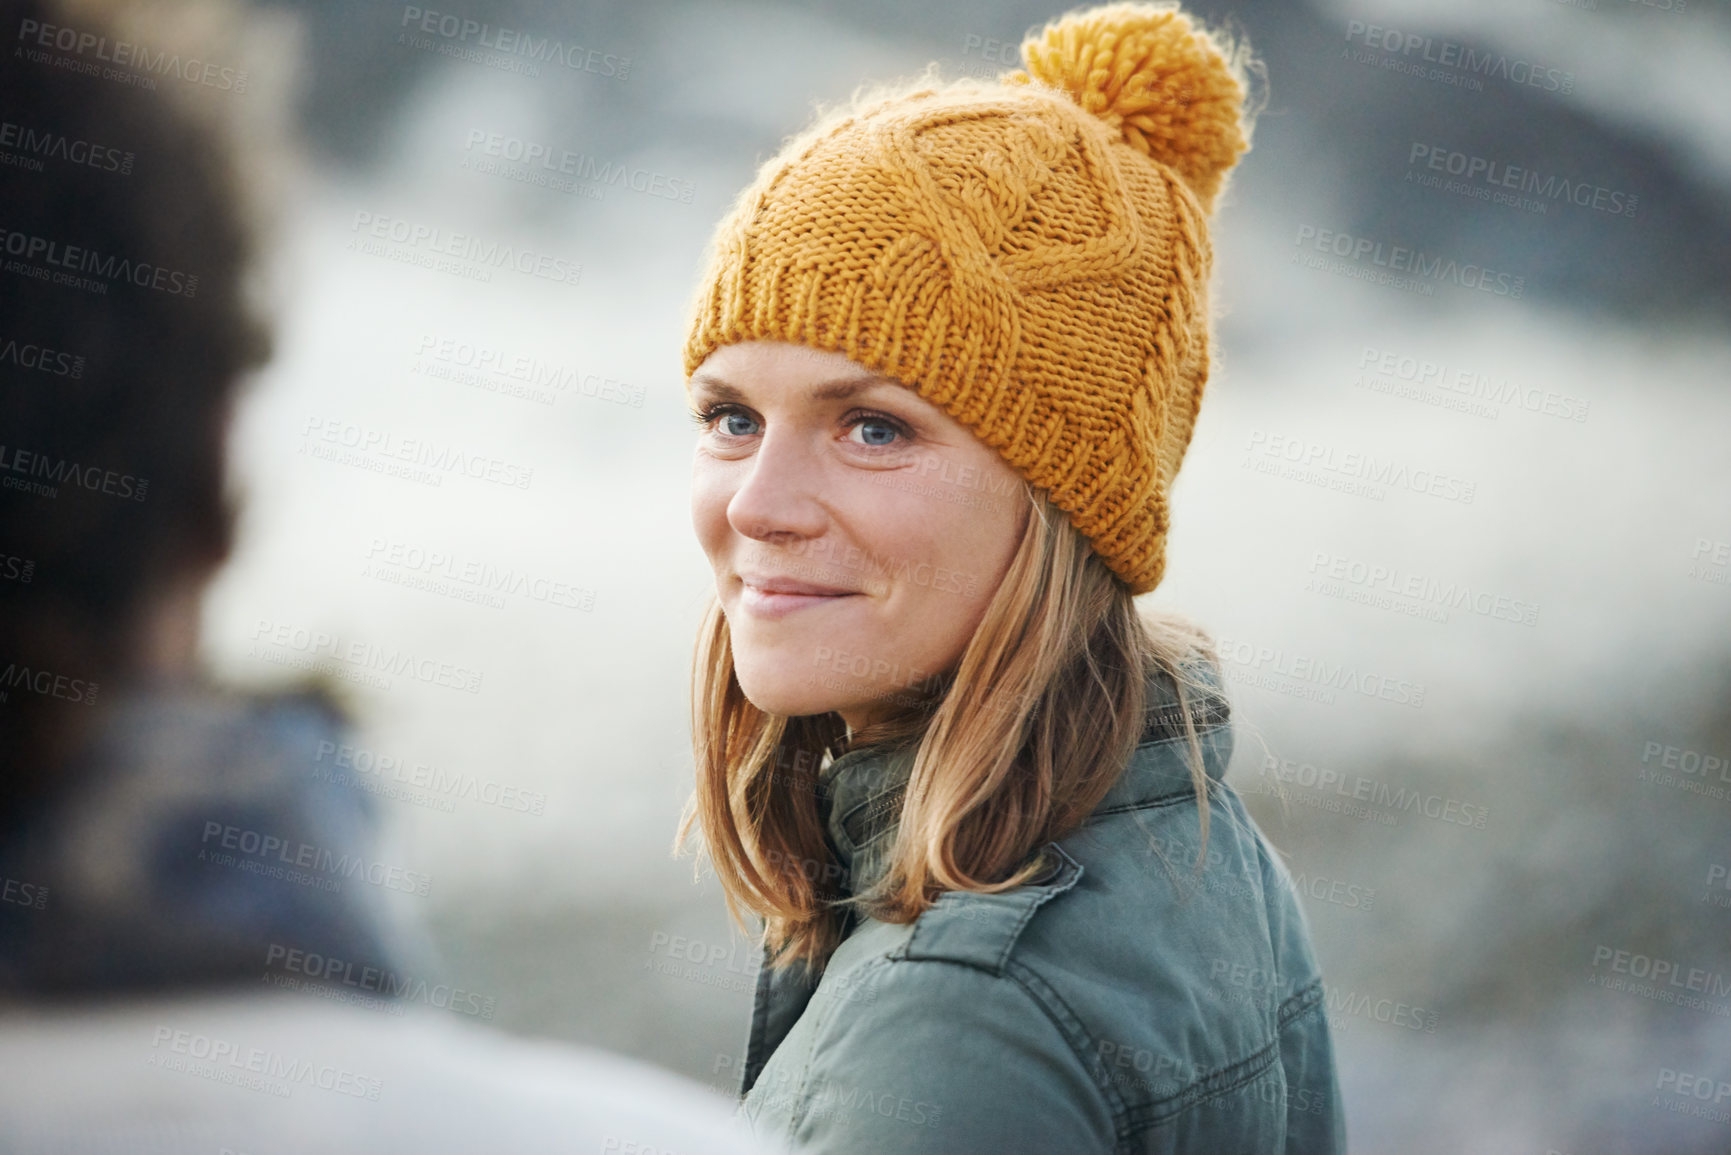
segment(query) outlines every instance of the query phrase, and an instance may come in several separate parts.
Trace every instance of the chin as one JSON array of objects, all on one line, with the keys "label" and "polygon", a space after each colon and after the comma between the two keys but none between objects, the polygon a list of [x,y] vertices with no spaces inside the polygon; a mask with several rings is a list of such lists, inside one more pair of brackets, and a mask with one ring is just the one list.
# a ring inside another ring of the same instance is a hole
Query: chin
[{"label": "chin", "polygon": [[829,695],[812,692],[816,688],[800,687],[777,687],[773,692],[746,686],[742,683],[745,695],[757,708],[768,713],[789,717],[820,715],[834,710],[846,708],[847,704],[835,702]]},{"label": "chin", "polygon": [[836,693],[820,684],[821,673],[815,670],[796,673],[777,671],[772,673],[747,671],[736,666],[736,676],[746,697],[759,709],[769,713],[790,717],[815,715],[846,708],[850,703],[838,700]]}]

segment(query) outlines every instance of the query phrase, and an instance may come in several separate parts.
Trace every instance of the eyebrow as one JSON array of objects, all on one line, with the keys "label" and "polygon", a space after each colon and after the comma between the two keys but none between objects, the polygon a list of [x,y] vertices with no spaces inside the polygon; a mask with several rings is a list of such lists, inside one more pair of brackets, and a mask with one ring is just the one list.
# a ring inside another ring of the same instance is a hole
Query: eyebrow
[{"label": "eyebrow", "polygon": [[[879,375],[863,377],[855,376],[836,379],[818,384],[808,394],[809,399],[817,401],[841,401],[884,384],[897,384],[893,379]],[[744,403],[746,398],[742,391],[722,379],[711,374],[699,372],[690,379],[693,386],[702,386],[722,400]]]}]

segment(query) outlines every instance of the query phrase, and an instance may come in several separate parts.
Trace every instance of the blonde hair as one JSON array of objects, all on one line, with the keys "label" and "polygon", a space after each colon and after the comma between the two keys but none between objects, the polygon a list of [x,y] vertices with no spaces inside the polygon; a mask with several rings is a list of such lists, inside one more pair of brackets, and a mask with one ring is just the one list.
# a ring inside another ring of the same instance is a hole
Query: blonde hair
[{"label": "blonde hair", "polygon": [[[1201,816],[1199,863],[1208,833],[1208,796],[1190,695],[1211,690],[1194,672],[1195,658],[1212,658],[1212,644],[1202,632],[1175,616],[1141,613],[1133,596],[1045,493],[1023,483],[1032,507],[1016,553],[954,669],[909,692],[887,698],[893,712],[850,735],[838,713],[787,717],[761,711],[746,698],[735,675],[728,622],[714,601],[698,634],[693,673],[692,730],[697,782],[675,838],[676,851],[698,825],[733,919],[743,927],[746,910],[762,918],[765,953],[777,966],[800,960],[820,969],[842,937],[850,904],[881,920],[905,924],[917,918],[945,890],[996,892],[1019,886],[1041,869],[1032,852],[1079,827],[1116,781],[1144,732],[1148,675],[1158,670],[1174,682]],[[837,883],[842,873],[827,845],[819,809],[818,776],[825,759],[852,748],[918,744],[887,871],[869,894],[849,896]]]}]

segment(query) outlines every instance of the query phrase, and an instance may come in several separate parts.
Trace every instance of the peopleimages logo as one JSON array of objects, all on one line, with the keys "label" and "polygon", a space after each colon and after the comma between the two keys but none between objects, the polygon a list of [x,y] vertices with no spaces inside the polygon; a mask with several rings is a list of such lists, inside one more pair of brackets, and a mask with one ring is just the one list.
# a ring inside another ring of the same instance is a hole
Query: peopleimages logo
[{"label": "peopleimages logo", "polygon": [[37,563],[32,559],[22,558],[11,554],[0,553],[0,580],[15,580],[27,585],[32,581]]},{"label": "peopleimages logo", "polygon": [[[1522,58],[1510,58],[1505,54],[1478,50],[1470,46],[1351,19],[1347,25],[1345,38],[1349,45],[1356,41],[1367,48],[1387,54],[1381,62],[1386,68],[1393,62],[1412,67],[1411,57],[1416,53],[1418,60],[1438,67],[1426,71],[1456,77],[1461,80],[1500,78],[1514,84],[1536,87],[1546,91],[1568,94],[1574,90],[1575,77],[1572,72],[1546,67]],[[1429,79],[1444,78],[1426,74]]]},{"label": "peopleimages logo", "polygon": [[484,672],[458,664],[442,661],[396,646],[386,646],[267,619],[258,619],[248,655],[272,662],[283,654],[298,655],[309,661],[313,668],[334,670],[346,668],[355,673],[374,673],[411,678],[422,683],[470,693],[480,693]]},{"label": "peopleimages logo", "polygon": [[[1364,345],[1359,358],[1361,375],[1353,384],[1379,392],[1394,392],[1396,383],[1420,389],[1432,388],[1460,396],[1458,403],[1452,397],[1447,407],[1462,408],[1482,401],[1489,405],[1518,407],[1530,413],[1584,423],[1590,410],[1590,401],[1559,392],[1514,384],[1506,378],[1497,379],[1470,367],[1454,367],[1426,358]],[[1487,408],[1481,413],[1475,408],[1475,415],[1497,417],[1497,410]]]},{"label": "peopleimages logo", "polygon": [[[1661,1066],[1658,1070],[1655,1092],[1669,1092],[1668,1096],[1656,1094],[1649,1105],[1662,1110],[1707,1119],[1720,1123],[1731,1122],[1731,1112],[1717,1107],[1731,1099],[1731,1081]],[[1714,1106],[1705,1105],[1709,1100]]]},{"label": "peopleimages logo", "polygon": [[1325,659],[1222,637],[1217,641],[1217,652],[1228,668],[1224,671],[1229,679],[1302,698],[1333,702],[1333,690],[1348,690],[1358,695],[1422,709],[1425,691],[1423,684],[1358,667],[1344,662],[1330,663]]},{"label": "peopleimages logo", "polygon": [[430,983],[423,978],[397,975],[394,971],[271,942],[267,947],[265,965],[323,984],[340,986],[388,999],[415,1002],[438,1009],[490,1020],[494,1017],[496,998],[443,983]]},{"label": "peopleimages logo", "polygon": [[341,1067],[298,1059],[283,1053],[239,1044],[187,1030],[158,1025],[154,1031],[148,1065],[290,1098],[294,1085],[305,1085],[356,1098],[378,1101],[382,1088],[382,1080]]},{"label": "peopleimages logo", "polygon": [[1258,429],[1251,430],[1244,467],[1292,480],[1298,480],[1381,501],[1389,487],[1467,504],[1473,503],[1477,483],[1431,469],[1415,468],[1394,460],[1356,451],[1342,451],[1331,445]]},{"label": "peopleimages logo", "polygon": [[[1343,991],[1336,987],[1325,987],[1325,1005],[1330,1016],[1355,1016],[1417,1032],[1434,1034],[1440,1021],[1440,1012],[1391,998],[1352,990]],[[1331,1018],[1331,1029],[1339,1031],[1345,1026]]]},{"label": "peopleimages logo", "polygon": [[583,372],[571,366],[545,362],[529,354],[473,342],[426,334],[420,339],[416,361],[411,371],[552,406],[560,394],[584,397],[642,409],[647,389],[592,372]]},{"label": "peopleimages logo", "polygon": [[449,443],[441,444],[422,438],[403,438],[388,430],[378,430],[338,419],[313,416],[305,420],[301,451],[315,457],[366,468],[369,461],[381,472],[401,472],[412,479],[440,484],[444,476],[455,473],[477,480],[527,490],[533,478],[533,468],[467,451]]},{"label": "peopleimages logo", "polygon": [[1362,604],[1446,623],[1450,609],[1466,611],[1482,617],[1531,627],[1536,626],[1539,608],[1536,603],[1489,591],[1463,582],[1441,580],[1388,565],[1315,550],[1309,563],[1306,590]]},{"label": "peopleimages logo", "polygon": [[85,357],[31,342],[20,343],[17,339],[8,337],[0,347],[0,364],[9,364],[21,369],[75,379],[82,378],[85,366]]},{"label": "peopleimages logo", "polygon": [[1697,537],[1690,558],[1689,577],[1711,584],[1731,585],[1731,541],[1722,540],[1716,541],[1706,537]]},{"label": "peopleimages logo", "polygon": [[95,681],[10,662],[0,672],[0,704],[8,700],[10,691],[19,690],[74,703],[94,704],[100,684]]},{"label": "peopleimages logo", "polygon": [[1650,784],[1667,786],[1718,799],[1731,798],[1731,755],[1718,755],[1649,739],[1644,744],[1637,780]]},{"label": "peopleimages logo", "polygon": [[[1525,276],[1499,271],[1472,262],[1460,263],[1453,258],[1426,253],[1422,250],[1305,224],[1299,226],[1294,245],[1301,249],[1308,240],[1323,258],[1306,258],[1302,252],[1295,252],[1293,261],[1379,283],[1385,279],[1399,287],[1432,288],[1431,282],[1449,282],[1461,287],[1518,300],[1524,295]],[[1337,269],[1329,264],[1329,256],[1351,262]],[[1358,273],[1377,273],[1373,276],[1359,276]],[[1408,275],[1393,278],[1395,273]]]},{"label": "peopleimages logo", "polygon": [[[452,771],[420,761],[409,762],[400,756],[321,740],[314,759],[313,774],[315,779],[353,785],[372,793],[427,803],[447,812],[454,810],[453,800],[465,800],[506,810],[539,815],[545,813],[547,795],[480,776]],[[397,788],[396,783],[405,783],[407,788]]]},{"label": "peopleimages logo", "polygon": [[[1560,199],[1572,204],[1615,215],[1634,217],[1638,203],[1638,196],[1581,181],[1552,175],[1542,178],[1535,170],[1449,149],[1442,146],[1413,142],[1409,154],[1409,166],[1421,165],[1432,171],[1462,178],[1465,185],[1475,190],[1483,200],[1487,196],[1507,195],[1503,189],[1556,201]],[[1410,166],[1405,181],[1422,183]],[[1542,212],[1546,202],[1538,200],[1537,205]],[[1511,203],[1525,198],[1513,197]]]},{"label": "peopleimages logo", "polygon": [[57,486],[71,484],[87,490],[134,501],[145,501],[149,485],[147,480],[96,465],[84,465],[71,460],[17,447],[0,444],[0,474],[17,474],[42,480],[22,480],[7,475],[3,479],[4,488],[20,489],[51,498],[59,496]]},{"label": "peopleimages logo", "polygon": [[400,27],[460,45],[474,44],[510,57],[519,57],[526,61],[560,64],[573,71],[584,71],[624,81],[629,73],[631,58],[589,49],[552,38],[413,6],[404,6]]},{"label": "peopleimages logo", "polygon": [[358,853],[336,853],[331,849],[213,820],[206,820],[204,826],[198,859],[219,866],[241,865],[232,854],[222,854],[218,851],[236,851],[251,865],[277,865],[329,875],[328,883],[340,878],[358,879],[383,888],[426,896],[430,891],[431,875],[366,859]]},{"label": "peopleimages logo", "polygon": [[[467,132],[465,152],[479,151],[487,158],[499,158],[532,169],[537,167],[547,172],[599,185],[614,185],[653,197],[687,204],[692,203],[695,187],[692,182],[640,167],[633,168],[599,159],[592,155],[477,128]],[[471,158],[465,158],[464,167],[471,167]]]},{"label": "peopleimages logo", "polygon": [[[1426,793],[1416,788],[1318,766],[1309,762],[1297,762],[1268,754],[1258,772],[1258,780],[1265,788],[1248,792],[1276,793],[1266,786],[1271,783],[1283,788],[1300,787],[1320,795],[1330,793],[1343,803],[1360,802],[1391,812],[1416,813],[1430,819],[1482,830],[1486,825],[1489,807],[1463,802],[1455,798]],[[1321,809],[1336,810],[1335,806],[1322,806]]]},{"label": "peopleimages logo", "polygon": [[45,908],[48,897],[48,887],[18,879],[0,876],[0,902],[17,905],[40,911]]},{"label": "peopleimages logo", "polygon": [[64,161],[80,166],[127,175],[131,173],[135,158],[132,152],[55,132],[9,121],[0,121],[0,148],[18,150],[30,163],[27,167],[34,171],[42,171],[44,159]]},{"label": "peopleimages logo", "polygon": [[112,254],[103,255],[96,250],[0,226],[0,251],[16,259],[7,263],[6,271],[107,294],[107,282],[122,282],[164,293],[192,298],[197,294],[198,275]]},{"label": "peopleimages logo", "polygon": [[502,609],[504,595],[519,596],[553,606],[584,611],[593,611],[596,591],[572,582],[561,581],[514,567],[502,568],[476,558],[464,558],[449,551],[429,550],[412,543],[375,536],[371,541],[361,575]]},{"label": "peopleimages logo", "polygon": [[[1661,996],[1660,1001],[1677,1002],[1683,1005],[1697,1006],[1701,1000],[1684,1001],[1689,994],[1703,995],[1710,999],[1722,999],[1731,995],[1731,977],[1725,973],[1682,964],[1678,961],[1599,944],[1594,947],[1592,965],[1595,973],[1589,977],[1589,984],[1620,990],[1627,989],[1636,994],[1655,993]],[[1626,979],[1643,980],[1651,986],[1651,992],[1633,989]],[[1611,975],[1627,978],[1605,977],[1600,968]],[[1727,1013],[1723,1008],[1714,1013]]]},{"label": "peopleimages logo", "polygon": [[[22,18],[17,39],[24,46],[18,50],[35,63],[57,63],[42,49],[50,49],[160,76],[173,76],[187,83],[241,93],[247,91],[247,71],[164,50],[153,52],[144,46],[125,41],[109,42],[106,37],[90,32]],[[87,65],[76,70],[95,72],[95,66]]]},{"label": "peopleimages logo", "polygon": [[508,268],[521,274],[558,283],[576,285],[581,281],[582,263],[528,248],[522,248],[395,217],[357,210],[350,232],[365,235],[348,240],[347,249],[440,271],[454,272],[483,281],[491,280],[489,269]]}]

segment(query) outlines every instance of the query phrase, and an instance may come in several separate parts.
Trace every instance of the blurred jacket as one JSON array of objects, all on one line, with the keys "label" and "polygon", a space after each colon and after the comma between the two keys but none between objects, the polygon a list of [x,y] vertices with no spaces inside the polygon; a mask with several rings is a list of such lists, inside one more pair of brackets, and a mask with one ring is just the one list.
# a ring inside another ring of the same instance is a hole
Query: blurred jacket
[{"label": "blurred jacket", "polygon": [[341,718],[317,696],[253,698],[184,686],[129,695],[102,713],[89,754],[66,774],[66,786],[13,821],[0,847],[0,1152],[59,1153],[480,1152],[759,1153],[778,1149],[747,1137],[722,1096],[685,1078],[598,1049],[516,1038],[488,1027],[495,1000],[442,982],[412,921],[395,915],[389,900],[424,901],[439,880],[378,848],[374,801],[335,765],[348,739]]},{"label": "blurred jacket", "polygon": [[340,769],[331,753],[349,741],[336,709],[312,693],[256,698],[184,684],[134,692],[102,709],[86,753],[63,773],[65,786],[17,815],[0,838],[0,875],[34,888],[40,907],[0,902],[0,995],[121,995],[213,984],[259,984],[272,944],[382,968],[407,966],[419,948],[404,922],[392,924],[389,890],[413,890],[422,880],[378,860],[376,806]]}]

